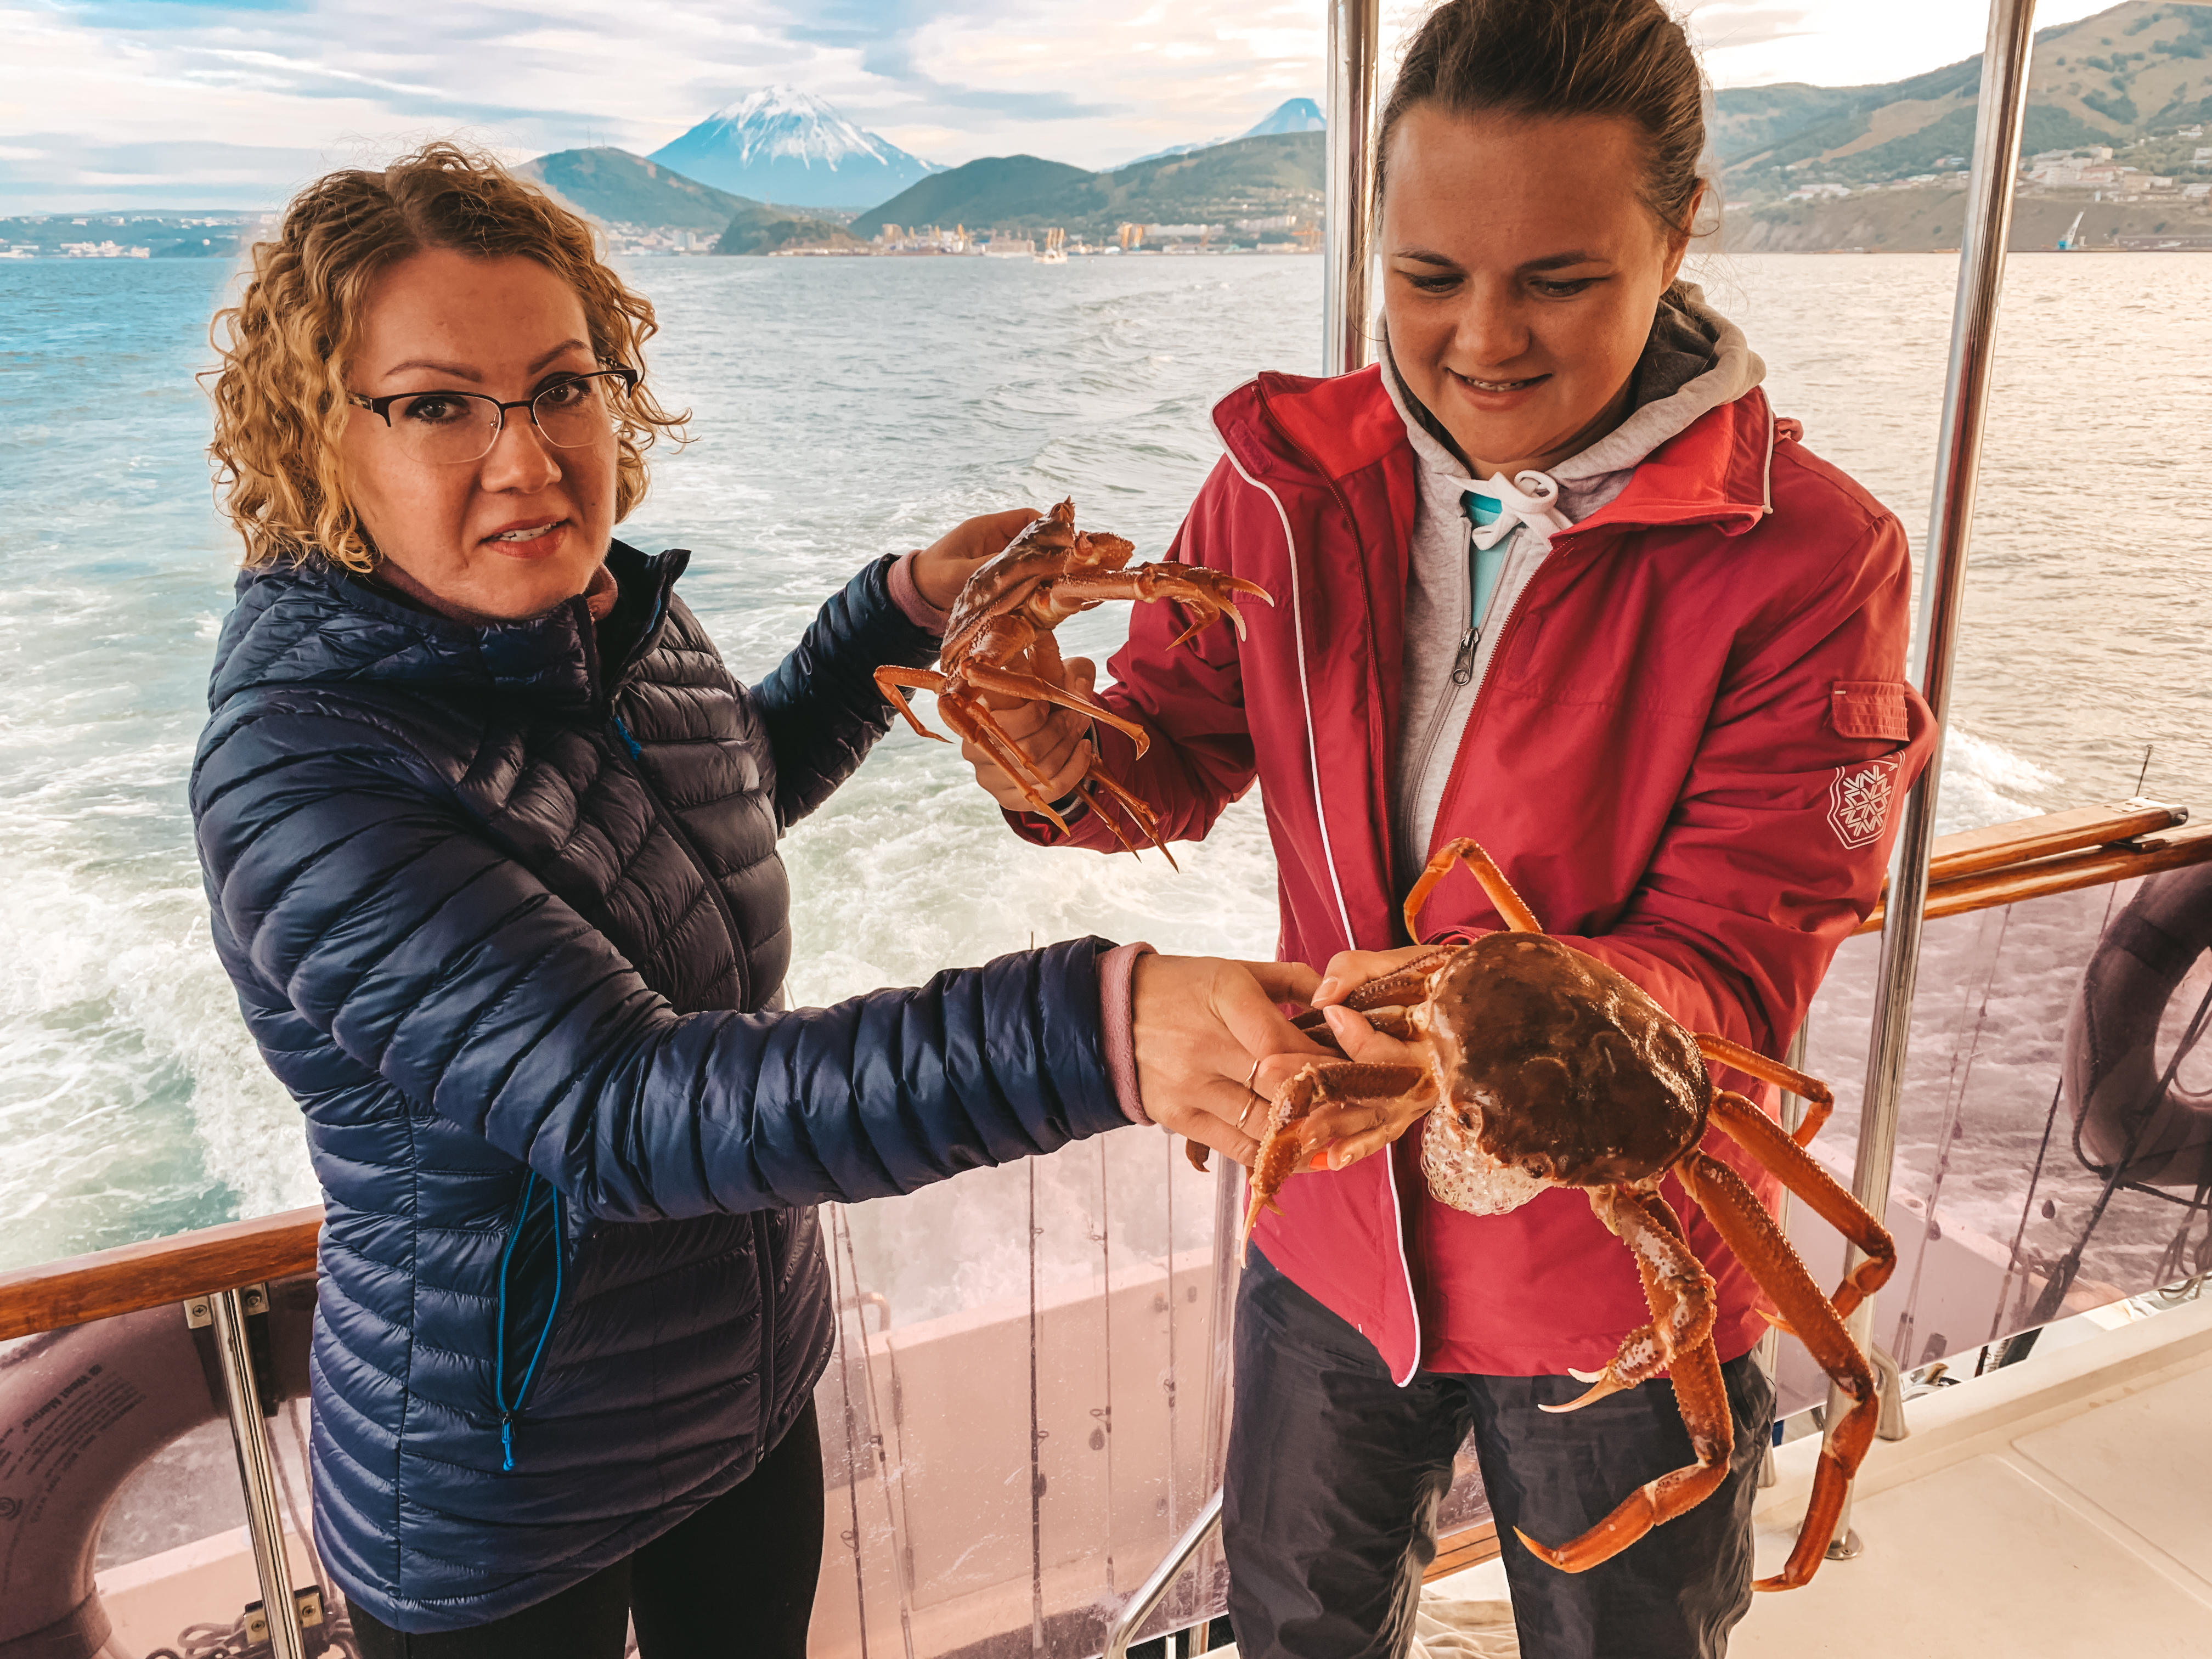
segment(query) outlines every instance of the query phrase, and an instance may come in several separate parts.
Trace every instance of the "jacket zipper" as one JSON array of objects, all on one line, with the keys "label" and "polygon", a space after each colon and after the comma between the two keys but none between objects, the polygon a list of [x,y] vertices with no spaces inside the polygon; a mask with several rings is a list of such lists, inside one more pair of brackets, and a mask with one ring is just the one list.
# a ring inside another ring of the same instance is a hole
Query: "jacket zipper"
[{"label": "jacket zipper", "polygon": [[[616,685],[610,682],[605,691],[610,729],[631,762],[631,768],[659,823],[665,826],[701,876],[715,909],[723,924],[732,948],[740,1008],[750,1000],[750,973],[740,932],[725,893],[696,842],[661,799],[642,766],[642,747],[612,708]],[[665,586],[655,599],[654,607],[629,655],[617,672],[617,680],[645,656],[665,612],[668,595]],[[588,624],[583,630],[596,665],[596,632]]]},{"label": "jacket zipper", "polygon": [[761,1435],[764,1442],[775,1411],[775,1346],[776,1333],[776,1276],[780,1267],[773,1247],[775,1211],[763,1211],[757,1214],[755,1225],[757,1256],[759,1265],[762,1346],[759,1369],[762,1386]]},{"label": "jacket zipper", "polygon": [[726,894],[695,841],[659,796],[641,765],[642,748],[624,723],[609,708],[610,728],[631,761],[631,769],[640,783],[659,823],[665,828],[700,874],[711,901],[724,926],[732,947],[740,1010],[749,1001],[750,986],[749,968],[739,929]]},{"label": "jacket zipper", "polygon": [[1462,731],[1451,775],[1448,777],[1431,836],[1431,855],[1444,825],[1449,821],[1462,784],[1462,762],[1469,751],[1484,709],[1487,691],[1510,644],[1515,629],[1526,608],[1528,593],[1541,576],[1543,564],[1549,563],[1558,547],[1555,540],[1514,599],[1500,625],[1496,641]]},{"label": "jacket zipper", "polygon": [[508,1273],[515,1246],[530,1217],[538,1178],[533,1170],[526,1179],[517,1215],[502,1252],[497,1284],[495,1387],[495,1403],[499,1413],[502,1473],[514,1471],[513,1428],[538,1375],[544,1352],[558,1315],[564,1275],[565,1217],[561,1194],[549,1186],[554,1211],[556,1273],[552,1300],[512,1402],[506,1396],[506,1317]]},{"label": "jacket zipper", "polygon": [[[1475,574],[1472,524],[1466,528],[1465,550],[1464,630],[1449,678],[1452,688],[1464,688],[1473,676],[1473,665],[1482,632],[1481,619],[1474,614]],[[1419,780],[1425,775],[1452,707],[1455,695],[1449,690],[1443,695],[1430,718],[1421,740],[1413,755],[1402,780],[1413,794],[1419,794]],[[1402,809],[1410,811],[1410,798]]]}]

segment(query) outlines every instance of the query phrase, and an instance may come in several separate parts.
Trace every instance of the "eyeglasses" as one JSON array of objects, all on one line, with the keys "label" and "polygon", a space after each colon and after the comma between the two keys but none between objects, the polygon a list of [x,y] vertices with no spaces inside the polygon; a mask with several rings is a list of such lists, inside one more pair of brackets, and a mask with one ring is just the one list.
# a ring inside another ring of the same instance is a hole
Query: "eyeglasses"
[{"label": "eyeglasses", "polygon": [[[613,368],[586,374],[568,375],[529,398],[503,402],[486,395],[442,390],[397,393],[373,398],[348,392],[348,402],[382,419],[410,459],[428,465],[459,465],[478,460],[489,453],[502,431],[507,410],[527,409],[532,423],[551,445],[567,449],[586,447],[606,437],[617,424],[612,399],[634,389],[641,378],[638,370]],[[613,380],[619,392],[603,384]]]}]

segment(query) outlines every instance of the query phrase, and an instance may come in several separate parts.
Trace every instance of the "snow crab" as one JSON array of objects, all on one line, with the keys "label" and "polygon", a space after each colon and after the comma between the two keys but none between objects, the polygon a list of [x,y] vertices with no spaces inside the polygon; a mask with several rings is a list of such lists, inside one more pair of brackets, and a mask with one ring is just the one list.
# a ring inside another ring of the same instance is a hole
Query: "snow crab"
[{"label": "snow crab", "polygon": [[[1357,988],[1346,1004],[1421,1053],[1419,1064],[1312,1060],[1279,1089],[1255,1164],[1244,1238],[1297,1167],[1340,1168],[1426,1119],[1421,1167],[1439,1200],[1474,1214],[1506,1213],[1553,1185],[1582,1188],[1600,1220],[1632,1250],[1652,1320],[1628,1334],[1602,1372],[1573,1374],[1593,1386],[1565,1412],[1667,1372],[1675,1389],[1697,1461],[1641,1486],[1583,1535],[1554,1547],[1520,1536],[1535,1555],[1567,1572],[1588,1570],[1705,1499],[1727,1478],[1734,1427],[1714,1343],[1715,1289],[1658,1186],[1671,1172],[1781,1313],[1774,1322],[1798,1338],[1853,1403],[1828,1429],[1803,1527],[1784,1570],[1756,1589],[1795,1589],[1814,1577],[1876,1426],[1878,1407],[1871,1369],[1842,1322],[1890,1276],[1896,1254],[1887,1231],[1804,1151],[1833,1105],[1826,1085],[1723,1036],[1688,1032],[1632,981],[1592,957],[1550,938],[1480,844],[1462,838],[1439,849],[1406,900],[1408,933],[1437,883],[1462,862],[1484,886],[1506,930],[1436,951]],[[1832,1297],[1825,1296],[1744,1179],[1700,1146],[1711,1127],[1730,1137],[1865,1254]],[[1708,1061],[1789,1088],[1808,1103],[1802,1126],[1791,1136],[1746,1097],[1713,1085]]]},{"label": "snow crab", "polygon": [[[1059,684],[1060,656],[1052,631],[1069,617],[1109,600],[1171,600],[1184,605],[1192,620],[1172,644],[1181,645],[1224,617],[1245,636],[1234,598],[1245,593],[1273,604],[1272,595],[1256,583],[1200,567],[1161,562],[1127,566],[1134,544],[1105,532],[1077,532],[1072,498],[1023,529],[1001,552],[974,570],[957,599],[945,632],[937,671],[886,665],[875,672],[878,688],[916,732],[945,741],[921,723],[902,693],[914,688],[935,692],[945,724],[994,757],[1037,811],[1065,833],[1069,823],[1032,762],[994,720],[988,694],[1026,701],[1041,699],[1076,710],[1129,735],[1140,756],[1150,744],[1144,727]],[[1150,805],[1108,773],[1094,757],[1075,791],[1130,853],[1138,850],[1131,833],[1169,855]]]}]

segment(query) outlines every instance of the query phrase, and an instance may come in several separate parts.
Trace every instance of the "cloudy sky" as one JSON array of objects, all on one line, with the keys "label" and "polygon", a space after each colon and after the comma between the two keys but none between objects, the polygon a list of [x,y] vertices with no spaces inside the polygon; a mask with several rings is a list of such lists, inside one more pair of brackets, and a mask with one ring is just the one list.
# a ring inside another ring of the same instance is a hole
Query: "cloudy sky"
[{"label": "cloudy sky", "polygon": [[[366,162],[427,136],[461,133],[517,157],[594,143],[649,152],[744,90],[781,80],[807,88],[912,152],[945,163],[1024,150],[1095,168],[1174,143],[1236,134],[1286,97],[1318,94],[1324,38],[1320,0],[0,0],[0,213],[96,206],[271,206],[325,167]],[[1986,13],[1978,0],[1702,0],[1688,8],[1711,75],[1723,86],[1791,79],[1840,85],[1887,81],[1967,57],[1981,47]],[[2045,0],[2038,21],[2059,23],[2105,9],[2094,0]],[[1384,0],[1400,26],[1425,8]]]}]

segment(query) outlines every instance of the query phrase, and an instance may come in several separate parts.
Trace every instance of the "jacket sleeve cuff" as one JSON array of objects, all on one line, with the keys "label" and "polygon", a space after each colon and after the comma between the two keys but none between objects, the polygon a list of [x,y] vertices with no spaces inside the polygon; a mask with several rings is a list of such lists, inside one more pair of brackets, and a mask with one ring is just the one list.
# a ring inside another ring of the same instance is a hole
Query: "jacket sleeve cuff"
[{"label": "jacket sleeve cuff", "polygon": [[1133,973],[1138,957],[1153,951],[1148,943],[1133,943],[1115,947],[1099,958],[1098,971],[1102,1035],[1108,1070],[1120,1109],[1132,1123],[1148,1126],[1154,1121],[1146,1111],[1139,1095],[1133,1044]]},{"label": "jacket sleeve cuff", "polygon": [[897,558],[891,565],[888,578],[890,596],[901,612],[916,627],[941,638],[950,620],[951,611],[935,606],[921,595],[914,577],[913,568],[919,553],[911,551]]}]

